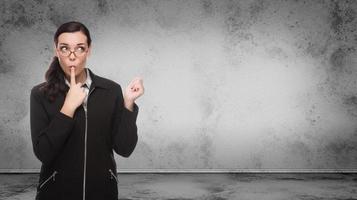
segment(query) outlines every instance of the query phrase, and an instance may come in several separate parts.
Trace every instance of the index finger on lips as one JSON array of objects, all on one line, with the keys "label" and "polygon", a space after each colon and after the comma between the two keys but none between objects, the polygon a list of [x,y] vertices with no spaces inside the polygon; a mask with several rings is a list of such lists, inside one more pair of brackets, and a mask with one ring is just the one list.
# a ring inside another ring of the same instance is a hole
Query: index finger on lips
[{"label": "index finger on lips", "polygon": [[71,77],[70,82],[71,80],[70,84],[72,85],[75,85],[76,84],[75,77],[75,71],[74,67],[71,67],[70,69],[71,73]]}]

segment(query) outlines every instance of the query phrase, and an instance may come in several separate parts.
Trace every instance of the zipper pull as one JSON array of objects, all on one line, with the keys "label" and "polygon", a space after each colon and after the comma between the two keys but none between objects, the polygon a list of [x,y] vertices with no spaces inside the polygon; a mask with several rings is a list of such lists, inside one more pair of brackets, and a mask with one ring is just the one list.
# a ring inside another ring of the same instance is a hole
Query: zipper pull
[{"label": "zipper pull", "polygon": [[110,174],[110,178],[113,179],[115,179],[116,183],[118,183],[118,181],[117,177],[110,168],[109,170]]},{"label": "zipper pull", "polygon": [[54,171],[53,176],[53,181],[55,181],[55,176],[57,173],[57,171]]}]

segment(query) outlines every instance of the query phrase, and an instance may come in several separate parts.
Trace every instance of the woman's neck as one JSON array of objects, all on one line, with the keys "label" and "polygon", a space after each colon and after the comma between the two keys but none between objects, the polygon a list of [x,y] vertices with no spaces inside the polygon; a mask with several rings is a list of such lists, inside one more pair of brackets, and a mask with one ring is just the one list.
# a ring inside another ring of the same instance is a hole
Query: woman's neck
[{"label": "woman's neck", "polygon": [[84,83],[85,83],[87,77],[86,70],[85,68],[84,68],[81,74],[78,75],[78,77],[76,77],[76,82],[79,83],[77,82]]}]

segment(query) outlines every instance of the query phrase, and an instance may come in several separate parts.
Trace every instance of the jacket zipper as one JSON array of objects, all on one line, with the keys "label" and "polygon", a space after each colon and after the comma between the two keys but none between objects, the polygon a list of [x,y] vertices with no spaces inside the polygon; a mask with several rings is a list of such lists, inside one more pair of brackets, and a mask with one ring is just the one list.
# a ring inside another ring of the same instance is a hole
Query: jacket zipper
[{"label": "jacket zipper", "polygon": [[117,184],[118,182],[118,180],[116,175],[115,175],[111,169],[109,169],[109,171],[111,175],[111,179],[113,179],[114,178]]},{"label": "jacket zipper", "polygon": [[46,179],[46,180],[41,183],[39,187],[41,189],[52,177],[54,182],[55,180],[55,175],[59,172],[55,171],[54,171],[51,176]]},{"label": "jacket zipper", "polygon": [[87,130],[88,124],[87,120],[88,122],[87,114],[88,110],[87,109],[89,108],[87,108],[89,96],[92,92],[95,89],[93,88],[88,94],[87,99],[85,104],[83,104],[83,106],[85,113],[85,136],[84,159],[84,168],[83,185],[83,200],[85,200],[86,183],[86,165],[87,149]]}]

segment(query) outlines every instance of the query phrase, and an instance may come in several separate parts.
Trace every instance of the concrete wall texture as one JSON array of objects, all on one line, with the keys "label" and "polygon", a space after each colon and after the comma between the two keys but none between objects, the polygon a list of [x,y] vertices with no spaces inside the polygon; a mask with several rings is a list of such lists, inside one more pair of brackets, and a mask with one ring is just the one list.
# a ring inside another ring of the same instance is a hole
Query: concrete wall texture
[{"label": "concrete wall texture", "polygon": [[300,169],[357,169],[357,161],[357,1],[338,1],[258,0],[240,1],[220,0],[152,1],[78,0],[74,1],[12,0],[2,0],[0,4],[0,83],[2,91],[0,98],[0,170],[30,170],[40,168],[40,163],[33,154],[29,128],[29,96],[31,87],[45,80],[44,76],[53,55],[53,35],[58,25],[71,20],[78,20],[87,25],[93,37],[93,50],[88,65],[96,74],[112,79],[125,87],[134,76],[140,76],[144,78],[145,94],[137,102],[140,108],[137,124],[139,128],[139,141],[136,149],[130,158],[116,157],[119,170],[191,170]]}]

